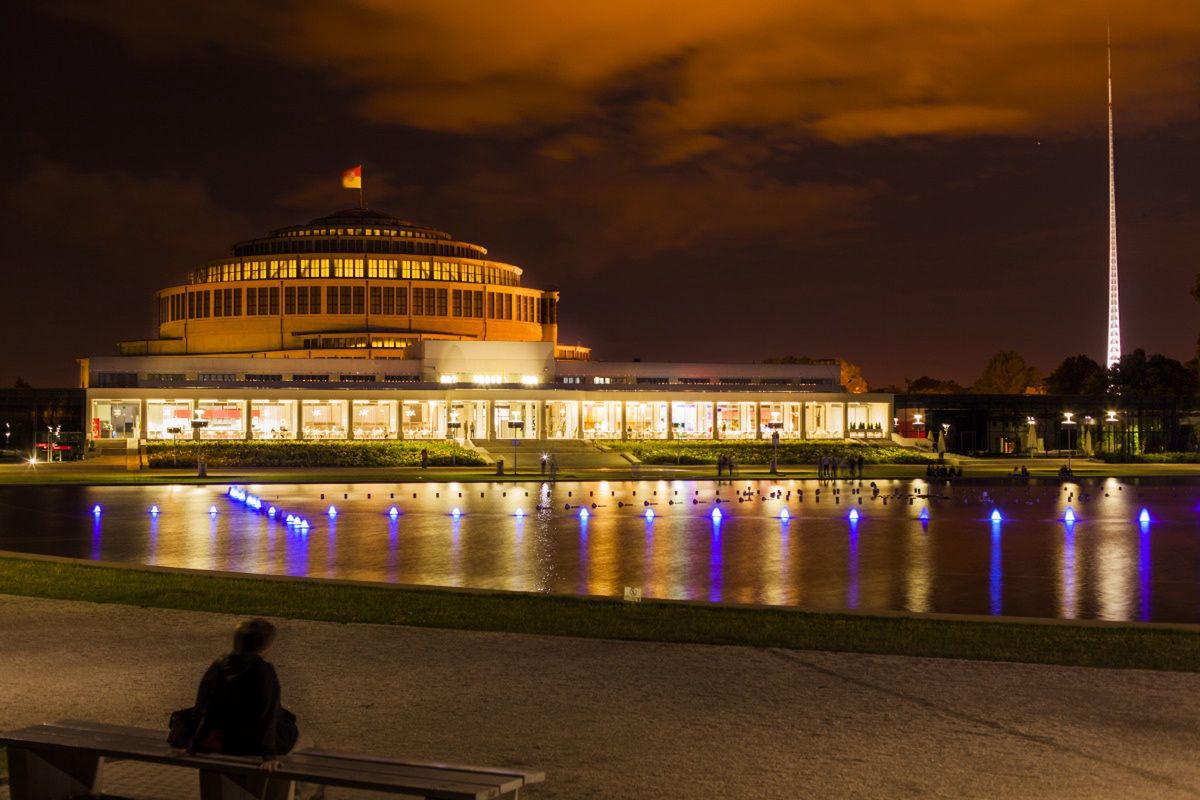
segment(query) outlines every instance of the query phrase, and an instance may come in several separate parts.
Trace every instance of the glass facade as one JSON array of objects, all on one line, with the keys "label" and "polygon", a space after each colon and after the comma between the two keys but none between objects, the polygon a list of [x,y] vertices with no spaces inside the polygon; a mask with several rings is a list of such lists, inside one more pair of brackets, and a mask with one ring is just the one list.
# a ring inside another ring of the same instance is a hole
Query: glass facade
[{"label": "glass facade", "polygon": [[844,425],[844,404],[840,402],[806,402],[805,407],[805,425],[808,439],[838,439],[845,438]]},{"label": "glass facade", "polygon": [[717,403],[717,413],[719,430],[717,435],[721,439],[744,439],[755,438],[755,403],[750,402]]},{"label": "glass facade", "polygon": [[204,424],[196,429],[198,438],[204,440],[214,440],[231,439],[242,440],[246,438],[245,410],[245,402],[240,400],[219,401],[215,400],[199,400],[196,406],[195,419]]},{"label": "glass facade", "polygon": [[257,440],[286,440],[295,439],[297,429],[296,414],[297,402],[292,400],[252,400],[251,405],[251,437]]},{"label": "glass facade", "polygon": [[407,439],[443,439],[447,437],[447,405],[446,401],[431,400],[429,401],[403,401],[402,417],[403,437]]},{"label": "glass facade", "polygon": [[347,400],[306,400],[301,404],[302,412],[302,431],[304,440],[339,440],[347,438]]},{"label": "glass facade", "polygon": [[577,438],[579,433],[579,403],[575,401],[547,401],[546,406],[546,437],[553,439],[562,439]]},{"label": "glass facade", "polygon": [[151,440],[188,440],[193,438],[192,417],[192,402],[188,400],[147,400],[146,439]]},{"label": "glass facade", "polygon": [[589,401],[585,400],[582,404],[582,416],[583,434],[585,438],[610,439],[621,438],[622,426],[622,403],[618,401]]},{"label": "glass facade", "polygon": [[711,439],[713,434],[713,402],[689,402],[672,402],[671,413],[672,430],[674,438],[693,439]]},{"label": "glass facade", "polygon": [[540,437],[537,415],[538,402],[530,400],[528,401],[497,401],[493,402],[494,437],[501,439],[536,439]]},{"label": "glass facade", "polygon": [[668,422],[667,417],[667,403],[659,401],[626,402],[626,434],[629,439],[667,439]]},{"label": "glass facade", "polygon": [[92,402],[91,427],[92,439],[123,439],[138,438],[141,432],[140,425],[140,400],[97,400]]},{"label": "glass facade", "polygon": [[455,401],[450,404],[448,426],[450,437],[460,440],[471,439],[489,439],[488,408],[488,401]]},{"label": "glass facade", "polygon": [[397,401],[387,400],[354,400],[353,405],[353,438],[367,440],[396,439],[398,431],[398,418]]}]

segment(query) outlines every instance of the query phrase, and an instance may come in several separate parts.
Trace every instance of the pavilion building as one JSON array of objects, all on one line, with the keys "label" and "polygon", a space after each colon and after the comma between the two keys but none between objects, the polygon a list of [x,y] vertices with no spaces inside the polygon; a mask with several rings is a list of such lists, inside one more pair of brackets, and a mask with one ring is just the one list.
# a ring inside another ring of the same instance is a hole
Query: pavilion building
[{"label": "pavilion building", "polygon": [[588,347],[558,343],[559,292],[523,286],[521,267],[489,259],[486,248],[454,239],[450,234],[356,207],[235,245],[231,256],[200,266],[185,283],[160,290],[154,297],[156,338],[121,342],[119,355],[80,359],[90,438],[96,442],[136,439],[332,440],[429,439],[769,439],[776,430],[782,439],[829,440],[890,437],[893,426],[891,395],[847,393],[840,387],[837,361],[798,365],[594,361]]}]

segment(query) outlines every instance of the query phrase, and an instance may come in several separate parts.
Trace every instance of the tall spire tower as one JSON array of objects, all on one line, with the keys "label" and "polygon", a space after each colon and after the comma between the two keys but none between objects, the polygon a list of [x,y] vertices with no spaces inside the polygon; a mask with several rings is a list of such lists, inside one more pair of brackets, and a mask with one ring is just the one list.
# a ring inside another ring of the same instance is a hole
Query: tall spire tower
[{"label": "tall spire tower", "polygon": [[1119,287],[1116,226],[1115,183],[1113,113],[1111,63],[1111,32],[1110,27],[1106,29],[1107,57],[1107,86],[1108,158],[1109,207],[1109,274],[1106,366],[1112,368],[1120,359],[1122,354],[1121,345],[1119,303]]}]

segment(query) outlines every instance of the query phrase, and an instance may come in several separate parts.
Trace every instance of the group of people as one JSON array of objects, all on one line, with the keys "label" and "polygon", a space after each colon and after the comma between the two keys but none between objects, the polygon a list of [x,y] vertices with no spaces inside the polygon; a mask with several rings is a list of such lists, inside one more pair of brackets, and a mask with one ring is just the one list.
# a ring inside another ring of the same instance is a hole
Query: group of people
[{"label": "group of people", "polygon": [[718,455],[717,466],[717,474],[719,478],[727,474],[731,478],[735,476],[736,472],[736,463],[732,454],[723,454]]},{"label": "group of people", "polygon": [[1029,477],[1030,474],[1029,471],[1025,465],[1021,465],[1020,467],[1014,467],[1012,473],[1011,473],[1013,477]]},{"label": "group of people", "polygon": [[963,471],[962,467],[948,466],[944,464],[931,464],[926,467],[926,477],[943,477],[950,478],[963,476]]},{"label": "group of people", "polygon": [[550,480],[555,481],[557,478],[559,466],[556,457],[552,454],[542,454],[540,463],[542,476],[549,476]]},{"label": "group of people", "polygon": [[847,479],[863,477],[865,462],[862,455],[846,459],[839,459],[833,456],[820,458],[818,464],[818,479],[837,479],[840,475]]}]

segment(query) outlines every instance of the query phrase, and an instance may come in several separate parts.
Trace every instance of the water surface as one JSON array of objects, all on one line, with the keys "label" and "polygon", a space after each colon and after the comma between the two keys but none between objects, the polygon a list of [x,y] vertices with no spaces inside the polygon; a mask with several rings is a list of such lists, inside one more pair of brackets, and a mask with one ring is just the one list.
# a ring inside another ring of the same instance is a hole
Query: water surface
[{"label": "water surface", "polygon": [[[923,480],[878,481],[879,495],[866,483],[799,481],[674,481],[496,484],[249,485],[241,488],[263,500],[260,510],[227,495],[228,486],[86,487],[0,487],[0,549],[164,566],[400,583],[573,594],[620,595],[626,586],[640,586],[647,597],[798,606],[819,609],[893,610],[1200,623],[1200,531],[1197,527],[1199,485],[1184,480],[1140,484],[1110,481],[932,484]],[[285,523],[288,513],[307,520],[307,529]],[[1144,507],[1151,520],[1138,522]]]}]

